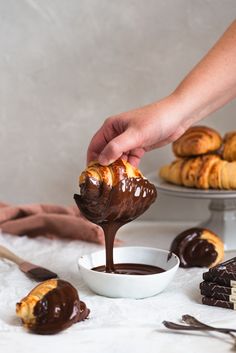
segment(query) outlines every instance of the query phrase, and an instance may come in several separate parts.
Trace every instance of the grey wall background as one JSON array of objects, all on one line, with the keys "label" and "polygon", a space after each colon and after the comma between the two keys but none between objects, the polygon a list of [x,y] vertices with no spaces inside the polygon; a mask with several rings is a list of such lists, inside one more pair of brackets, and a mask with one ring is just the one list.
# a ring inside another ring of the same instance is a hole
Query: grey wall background
[{"label": "grey wall background", "polygon": [[[85,166],[86,150],[91,137],[108,116],[158,100],[170,92],[207,51],[236,16],[236,0],[34,0],[0,0],[0,192],[1,200],[14,203],[39,202],[72,203],[72,196],[77,187],[77,177]],[[207,202],[193,201],[160,196],[158,202],[145,216],[146,218],[165,219],[199,219],[205,217],[207,212]],[[224,132],[235,128],[235,101],[207,119],[205,123]],[[170,146],[146,154],[140,168],[146,173],[155,170],[172,158]]]}]

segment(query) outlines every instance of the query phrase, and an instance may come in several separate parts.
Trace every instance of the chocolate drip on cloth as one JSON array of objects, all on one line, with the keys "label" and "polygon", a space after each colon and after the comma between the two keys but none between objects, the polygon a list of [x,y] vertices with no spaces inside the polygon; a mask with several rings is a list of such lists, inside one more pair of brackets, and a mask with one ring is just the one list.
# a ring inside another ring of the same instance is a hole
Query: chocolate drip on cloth
[{"label": "chocolate drip on cloth", "polygon": [[190,267],[209,267],[216,259],[218,255],[213,244],[204,239],[200,238],[205,230],[201,228],[192,228],[183,232],[177,236],[174,240],[171,245],[170,251],[174,252],[178,256],[180,260],[180,266],[185,268]]},{"label": "chocolate drip on cloth", "polygon": [[73,324],[80,321],[84,320],[89,314],[89,310],[86,306],[85,303],[80,301],[77,290],[68,282],[61,280],[57,280],[57,287],[51,290],[44,295],[43,298],[36,303],[33,313],[36,319],[35,323],[30,329],[34,332],[40,334],[54,334],[69,327]]},{"label": "chocolate drip on cloth", "polygon": [[138,217],[146,211],[155,200],[157,195],[155,186],[146,179],[142,178],[126,177],[113,186],[109,186],[109,185],[92,177],[86,177],[85,182],[80,185],[81,191],[80,195],[75,194],[74,198],[78,207],[84,216],[91,221],[99,225],[103,228],[105,236],[106,254],[106,272],[115,272],[113,260],[113,246],[116,233],[120,227]]}]

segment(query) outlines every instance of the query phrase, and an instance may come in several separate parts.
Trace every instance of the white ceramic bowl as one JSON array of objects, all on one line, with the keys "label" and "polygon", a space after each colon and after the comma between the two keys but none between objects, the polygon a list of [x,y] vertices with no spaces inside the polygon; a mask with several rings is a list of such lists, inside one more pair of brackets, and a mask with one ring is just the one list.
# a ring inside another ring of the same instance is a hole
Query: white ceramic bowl
[{"label": "white ceramic bowl", "polygon": [[111,273],[104,273],[91,270],[94,267],[106,264],[105,263],[105,252],[104,250],[81,256],[78,261],[79,268],[81,272],[83,280],[91,290],[100,295],[110,297],[134,298],[139,299],[156,295],[165,289],[174,277],[179,265],[179,259],[174,253],[168,261],[169,252],[168,251],[155,248],[143,247],[120,247],[114,249],[114,263],[137,263],[157,266],[163,268],[165,272],[147,275],[123,275]]}]

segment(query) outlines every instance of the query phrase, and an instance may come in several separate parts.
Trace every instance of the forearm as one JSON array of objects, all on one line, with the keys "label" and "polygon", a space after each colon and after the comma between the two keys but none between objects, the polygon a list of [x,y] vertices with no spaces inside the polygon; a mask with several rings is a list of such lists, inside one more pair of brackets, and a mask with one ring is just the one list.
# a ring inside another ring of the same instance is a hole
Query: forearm
[{"label": "forearm", "polygon": [[188,125],[205,117],[224,105],[228,102],[236,97],[236,21],[234,21],[219,40],[203,59],[199,63],[186,77],[180,84],[173,93],[177,100],[183,116],[183,120],[188,121]]}]

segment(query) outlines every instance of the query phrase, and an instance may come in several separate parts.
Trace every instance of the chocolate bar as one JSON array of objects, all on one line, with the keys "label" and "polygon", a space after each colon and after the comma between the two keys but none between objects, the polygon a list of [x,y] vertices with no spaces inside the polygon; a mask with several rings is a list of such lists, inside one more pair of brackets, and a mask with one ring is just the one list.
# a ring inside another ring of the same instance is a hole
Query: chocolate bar
[{"label": "chocolate bar", "polygon": [[214,282],[210,282],[204,281],[200,283],[200,287],[201,291],[205,291],[211,293],[221,294],[234,295],[236,296],[236,288],[232,287],[222,286]]},{"label": "chocolate bar", "polygon": [[227,301],[217,299],[209,297],[204,296],[203,298],[202,296],[202,303],[205,305],[215,306],[229,309],[236,310],[236,303],[234,303]]},{"label": "chocolate bar", "polygon": [[232,303],[236,302],[236,297],[235,295],[231,295],[220,293],[210,292],[206,290],[201,290],[201,295],[212,298],[221,300],[225,301],[234,302]]},{"label": "chocolate bar", "polygon": [[236,257],[233,258],[224,262],[209,269],[209,273],[210,273],[215,276],[220,277],[221,277],[236,281]]},{"label": "chocolate bar", "polygon": [[229,287],[236,287],[236,281],[228,278],[223,278],[221,275],[220,277],[211,273],[209,271],[204,273],[203,274],[203,279],[208,282],[214,282],[219,285]]}]

